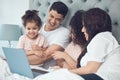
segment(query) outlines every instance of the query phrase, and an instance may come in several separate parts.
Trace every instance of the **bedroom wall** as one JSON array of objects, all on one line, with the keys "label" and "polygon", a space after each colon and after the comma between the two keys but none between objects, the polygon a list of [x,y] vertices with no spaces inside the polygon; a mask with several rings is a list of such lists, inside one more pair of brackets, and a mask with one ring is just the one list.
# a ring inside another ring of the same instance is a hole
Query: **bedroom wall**
[{"label": "bedroom wall", "polygon": [[[16,24],[20,26],[21,28],[22,26],[21,17],[25,12],[28,8],[29,10],[29,0],[0,0],[0,24]],[[9,47],[9,45],[8,41],[0,41],[0,57],[4,58],[4,55],[2,51],[1,47]],[[12,47],[16,47],[17,43],[17,41],[11,41]],[[7,33],[7,30],[6,31]]]},{"label": "bedroom wall", "polygon": [[21,16],[24,14],[25,10],[29,9],[29,0],[0,0],[0,24],[16,24],[21,25]]}]

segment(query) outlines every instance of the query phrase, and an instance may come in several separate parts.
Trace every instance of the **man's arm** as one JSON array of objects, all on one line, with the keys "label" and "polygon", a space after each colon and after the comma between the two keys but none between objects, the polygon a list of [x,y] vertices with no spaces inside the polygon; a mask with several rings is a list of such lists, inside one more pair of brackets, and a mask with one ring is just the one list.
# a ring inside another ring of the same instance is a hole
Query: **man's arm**
[{"label": "man's arm", "polygon": [[51,54],[55,51],[63,51],[65,49],[61,47],[61,46],[53,44],[54,45],[49,46],[43,54],[45,55],[41,57],[36,55],[29,55],[28,58],[30,64],[41,64],[50,59],[52,59],[52,58]]},{"label": "man's arm", "polygon": [[41,57],[34,54],[32,55],[27,56],[28,58],[29,63],[33,65],[35,65],[42,64],[46,59],[45,58],[47,57]]}]

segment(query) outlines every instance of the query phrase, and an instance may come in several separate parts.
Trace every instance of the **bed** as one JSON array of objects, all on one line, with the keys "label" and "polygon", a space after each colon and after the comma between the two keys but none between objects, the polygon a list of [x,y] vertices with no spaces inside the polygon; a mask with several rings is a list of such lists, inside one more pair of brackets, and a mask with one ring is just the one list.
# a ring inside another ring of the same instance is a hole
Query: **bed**
[{"label": "bed", "polygon": [[[65,3],[69,8],[69,10],[68,14],[65,19],[63,23],[61,24],[63,25],[68,28],[69,28],[69,22],[71,18],[77,10],[84,9],[82,10],[87,10],[94,7],[98,7],[106,11],[110,16],[112,20],[112,32],[113,34],[117,39],[120,44],[120,0],[28,0],[30,1],[29,6],[29,7],[32,11],[34,9],[39,11],[39,16],[41,17],[43,24],[46,21],[47,13],[49,9],[49,8],[53,2],[57,1],[61,1]],[[7,64],[1,59],[0,58],[0,63],[3,63],[1,64],[0,65],[0,71],[3,71],[3,73],[5,72],[4,69],[8,71],[9,74],[4,74],[4,75],[0,73],[0,80],[3,80],[1,79],[5,80],[5,78],[7,75],[8,77],[6,79],[9,80],[32,80],[27,78],[26,78],[22,76],[15,74],[11,76],[8,76],[10,74],[9,70],[8,69]],[[81,80],[83,79],[78,79]],[[4,68],[3,66],[4,64]]]}]

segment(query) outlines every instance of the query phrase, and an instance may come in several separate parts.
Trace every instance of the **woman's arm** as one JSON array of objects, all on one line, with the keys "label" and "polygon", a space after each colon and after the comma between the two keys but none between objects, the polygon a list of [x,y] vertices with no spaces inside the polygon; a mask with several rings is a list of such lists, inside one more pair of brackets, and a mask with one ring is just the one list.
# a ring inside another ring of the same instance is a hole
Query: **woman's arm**
[{"label": "woman's arm", "polygon": [[101,62],[89,61],[86,66],[82,66],[82,67],[70,70],[71,72],[81,75],[82,74],[86,74],[93,73],[97,72],[97,71],[101,64]]}]

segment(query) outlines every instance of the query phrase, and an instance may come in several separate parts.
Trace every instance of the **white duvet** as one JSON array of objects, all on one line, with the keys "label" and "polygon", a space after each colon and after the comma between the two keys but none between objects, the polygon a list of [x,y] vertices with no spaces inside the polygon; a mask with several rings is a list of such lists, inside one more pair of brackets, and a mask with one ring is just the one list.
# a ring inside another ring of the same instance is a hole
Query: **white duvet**
[{"label": "white duvet", "polygon": [[71,73],[66,69],[62,69],[51,72],[43,75],[41,75],[33,79],[28,78],[17,74],[12,74],[9,69],[8,64],[7,64],[5,60],[4,62],[4,60],[0,58],[0,80],[85,80],[80,77],[80,76],[73,73]]},{"label": "white duvet", "polygon": [[31,79],[21,76],[17,74],[12,74],[9,69],[8,64],[7,65],[6,61],[4,61],[1,57],[0,60],[0,80],[31,80]]}]

